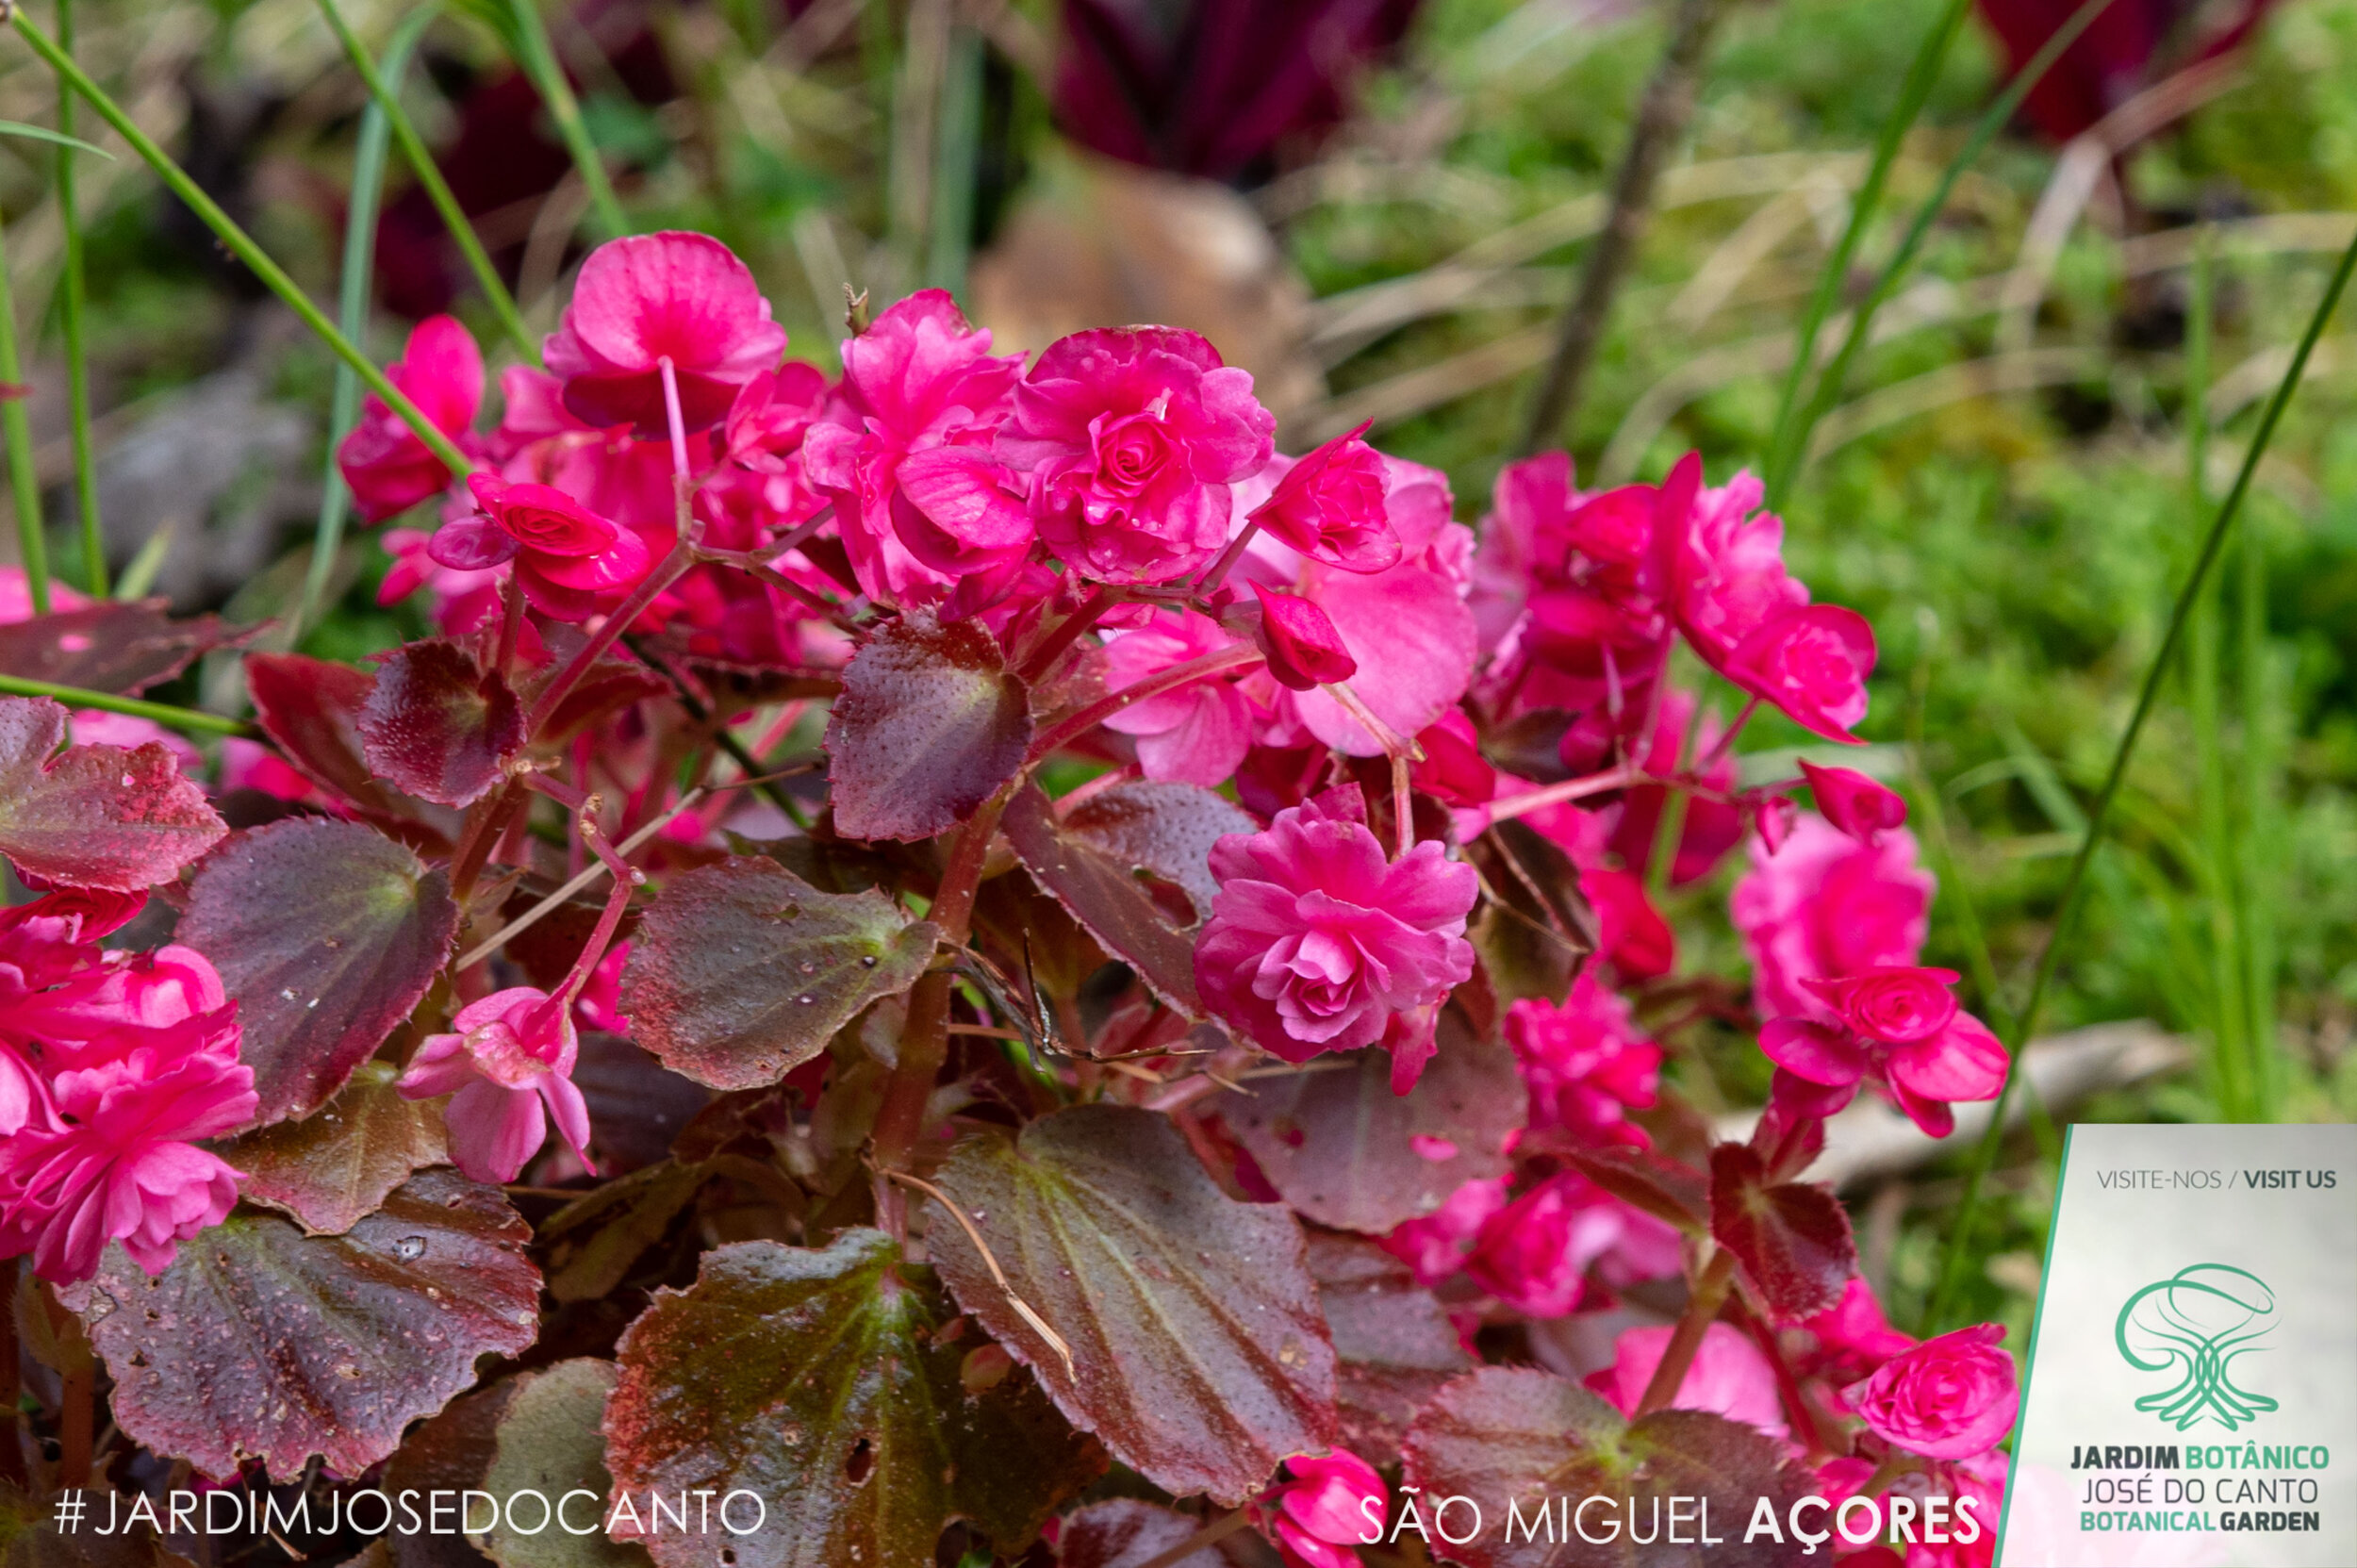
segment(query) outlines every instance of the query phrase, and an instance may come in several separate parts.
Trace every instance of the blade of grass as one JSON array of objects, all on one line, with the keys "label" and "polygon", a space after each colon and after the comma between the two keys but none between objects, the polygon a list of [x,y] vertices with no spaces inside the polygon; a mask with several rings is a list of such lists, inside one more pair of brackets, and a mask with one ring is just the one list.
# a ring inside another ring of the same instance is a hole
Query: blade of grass
[{"label": "blade of grass", "polygon": [[[339,321],[344,335],[354,342],[366,341],[372,277],[372,260],[388,145],[398,127],[398,95],[412,52],[439,8],[427,5],[406,19],[389,41],[381,72],[342,24],[330,0],[320,0],[359,62],[373,97],[358,130],[341,265]],[[340,546],[352,498],[337,459],[339,447],[358,420],[360,383],[349,366],[338,366],[333,388],[327,461],[321,507],[304,586],[284,636],[287,647],[295,647],[318,612]]]},{"label": "blade of grass", "polygon": [[[1904,237],[1852,315],[1850,327],[1841,348],[1817,382],[1800,414],[1788,421],[1781,419],[1768,459],[1765,505],[1780,511],[1805,459],[1812,429],[1839,397],[1853,365],[1871,334],[1872,321],[1915,259],[1956,184],[2057,58],[2113,1],[2086,0],[2019,70],[1980,117],[1963,147],[1948,164],[1933,192],[1919,208]],[[1810,356],[1805,352],[1795,357],[1787,388],[1805,370]]]},{"label": "blade of grass", "polygon": [[[58,110],[59,139],[56,155],[55,183],[64,237],[59,315],[68,365],[68,395],[74,470],[74,493],[80,531],[86,589],[93,599],[107,594],[106,553],[95,482],[85,336],[86,277],[83,231],[78,207],[75,174],[74,94],[60,78]],[[74,46],[74,0],[56,0],[55,23],[59,49],[71,57]]]},{"label": "blade of grass", "polygon": [[588,192],[593,211],[607,239],[619,238],[631,232],[601,156],[588,134],[569,81],[557,58],[536,0],[509,0],[521,49],[519,64],[533,83],[550,112]]},{"label": "blade of grass", "polygon": [[[2237,929],[2235,869],[2220,703],[2220,581],[2213,575],[2198,594],[2189,624],[2185,678],[2196,756],[2196,795],[2200,867],[2199,895],[2205,919],[2202,971],[2209,982],[2210,1072],[2221,1116],[2228,1121],[2252,1121],[2257,1100],[2250,1072],[2249,1014],[2241,996],[2241,941]],[[2187,316],[2184,400],[2186,433],[2186,490],[2191,515],[2199,517],[2208,504],[2204,479],[2209,444],[2207,408],[2213,328],[2212,232],[2206,225],[2195,262]]]},{"label": "blade of grass", "polygon": [[2217,560],[2284,411],[2299,383],[2316,343],[2339,304],[2357,264],[2356,237],[2335,265],[2323,295],[2261,418],[2230,491],[2218,507],[2188,577],[2177,598],[2162,643],[2151,661],[2066,876],[2053,921],[2009,1038],[2009,1066],[1987,1129],[1972,1155],[1959,1209],[1948,1239],[1938,1282],[1927,1316],[1927,1327],[1940,1329],[1961,1278],[1983,1188],[2003,1131],[2005,1107],[2015,1084],[2020,1047],[2032,1032],[2068,937],[2082,886],[2143,730],[2184,636],[2193,604]]},{"label": "blade of grass", "polygon": [[1952,0],[1924,38],[1904,79],[1898,98],[1881,128],[1868,173],[1851,206],[1849,219],[1832,253],[1828,256],[1798,326],[1796,350],[1781,390],[1769,448],[1768,490],[1772,506],[1782,494],[1781,471],[1776,459],[1788,449],[1793,424],[1802,415],[1802,389],[1814,364],[1817,339],[1840,295],[1854,256],[1878,208],[1891,169],[1906,135],[1920,115],[1970,7],[1970,0]]},{"label": "blade of grass", "polygon": [[[51,602],[46,541],[28,417],[22,395],[0,400],[0,440],[5,443],[17,525],[21,564],[26,577],[33,614],[48,614]],[[16,329],[13,290],[8,272],[4,226],[0,224],[0,383],[22,387],[23,370]]]},{"label": "blade of grass", "polygon": [[0,120],[0,136],[31,139],[91,154],[113,161],[113,155],[91,143],[50,128],[11,120]]},{"label": "blade of grass", "polygon": [[0,674],[0,694],[52,698],[71,708],[90,708],[143,718],[184,732],[253,737],[262,734],[258,727],[247,721],[204,711],[124,697],[109,693]]},{"label": "blade of grass", "polygon": [[113,586],[112,597],[119,602],[134,602],[145,596],[153,586],[168,553],[175,533],[174,521],[168,516],[134,555]]},{"label": "blade of grass", "polygon": [[126,141],[167,185],[274,294],[391,409],[454,475],[470,472],[474,466],[448,437],[353,343],[284,271],[163,149],[145,134],[111,96],[60,50],[21,9],[11,19],[20,36]]},{"label": "blade of grass", "polygon": [[2241,851],[2236,863],[2236,926],[2242,998],[2248,1014],[2243,1036],[2252,1056],[2258,1121],[2279,1121],[2289,1063],[2276,1046],[2276,893],[2282,886],[2283,827],[2277,806],[2283,700],[2266,646],[2266,569],[2265,542],[2255,530],[2245,529],[2239,537],[2237,655],[2243,733],[2240,751]]},{"label": "blade of grass", "polygon": [[[501,323],[502,329],[526,364],[538,364],[538,348],[525,325],[514,299],[400,100],[401,71],[393,66],[396,49],[404,57],[439,8],[429,5],[404,21],[399,35],[409,39],[409,45],[388,44],[386,65],[381,71],[332,0],[318,0],[318,5],[365,85],[409,167],[429,197]],[[347,276],[352,262],[346,251]],[[348,317],[345,330],[353,332]]]}]

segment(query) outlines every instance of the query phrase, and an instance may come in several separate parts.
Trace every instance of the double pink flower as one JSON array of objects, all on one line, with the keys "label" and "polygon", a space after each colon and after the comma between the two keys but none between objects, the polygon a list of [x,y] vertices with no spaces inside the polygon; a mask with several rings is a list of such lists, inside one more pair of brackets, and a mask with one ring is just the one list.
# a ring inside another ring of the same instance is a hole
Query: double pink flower
[{"label": "double pink flower", "polygon": [[1279,813],[1265,833],[1224,836],[1210,850],[1210,869],[1221,886],[1194,953],[1196,983],[1206,1004],[1250,1040],[1286,1061],[1301,1063],[1326,1051],[1358,1049],[1382,1041],[1393,1048],[1395,1090],[1412,1085],[1430,1051],[1428,1029],[1386,1039],[1394,1025],[1436,1005],[1473,973],[1474,952],[1462,934],[1479,886],[1472,867],[1449,861],[1438,841],[1423,840],[1393,863],[1367,826],[1358,787],[1351,784]]},{"label": "double pink flower", "polygon": [[1993,1099],[2003,1086],[2008,1057],[2003,1045],[1983,1022],[1959,1009],[1950,988],[1961,977],[1946,969],[1891,966],[1830,979],[1806,979],[1802,983],[1833,1014],[1833,1024],[1802,1018],[1771,1019],[1761,1031],[1761,1048],[1777,1065],[1776,1104],[1802,1116],[1825,1116],[1846,1105],[1863,1080],[1882,1083],[1915,1124],[1935,1137],[1945,1137],[1954,1127],[1950,1102]]}]

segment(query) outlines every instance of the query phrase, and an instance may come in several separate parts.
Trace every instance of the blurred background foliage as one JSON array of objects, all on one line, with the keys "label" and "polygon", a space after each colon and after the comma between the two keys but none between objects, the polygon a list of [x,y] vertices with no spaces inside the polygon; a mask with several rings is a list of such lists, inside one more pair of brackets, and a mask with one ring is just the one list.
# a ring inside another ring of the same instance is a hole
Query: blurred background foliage
[{"label": "blurred background foliage", "polygon": [[[551,0],[543,15],[633,225],[708,229],[748,258],[803,355],[833,370],[849,287],[878,301],[945,286],[1006,345],[1032,348],[1080,325],[1159,319],[1196,327],[1254,372],[1294,451],[1369,418],[1388,451],[1443,468],[1470,521],[1515,448],[1673,8],[1619,0]],[[2357,215],[2357,0],[2226,6],[2118,0],[2117,10],[2173,26],[2160,50],[2077,51],[1961,181],[1817,439],[1787,506],[1788,557],[1818,595],[1869,613],[1882,642],[1866,767],[1910,788],[1942,888],[1928,961],[1973,970],[1972,930],[1985,932],[2002,1008],[2019,1001],[2072,848],[2204,522]],[[2176,1070],[2102,1089],[2069,1114],[2126,1118],[2347,1119],[2357,1099],[2357,321],[2322,341],[2131,775],[2043,1027],[2149,1018],[2185,1043]],[[1567,435],[1585,485],[1654,477],[1692,446],[1716,482],[1766,453],[1794,328],[1938,0],[1745,0],[1726,5],[1682,140]],[[249,622],[283,613],[303,578],[327,440],[329,358],[112,140],[115,161],[80,158],[101,513],[114,570]],[[364,92],[312,0],[78,0],[80,58],[319,300],[334,299]],[[402,93],[537,333],[600,223],[517,54],[509,0],[445,0]],[[79,580],[57,301],[62,237],[48,146],[0,139],[0,191],[53,558]],[[387,179],[369,346],[388,359],[416,316],[453,308],[489,343],[497,324],[397,157]],[[1854,267],[1854,299],[2005,77],[2008,54],[1979,14],[1950,51]],[[1920,1312],[1959,1182],[1954,1155],[1856,1195],[1869,1270],[1904,1323]],[[2027,1321],[2057,1147],[2041,1114],[2000,1158],[1997,1224],[1965,1310]],[[387,556],[365,536],[345,547],[311,652],[350,659],[424,631],[414,608],[376,604]],[[1743,1037],[1706,1023],[1677,1036],[1674,1076],[1706,1107],[1756,1103],[1766,1067]],[[1689,967],[1741,980],[1722,909],[1734,867],[1672,896]],[[15,43],[0,43],[0,119],[54,124],[54,78]],[[1743,737],[1747,775],[1783,776],[1801,733],[1762,718]],[[411,0],[340,0],[360,38],[380,51]],[[1987,16],[2035,25],[2033,0],[1986,0]],[[218,666],[178,695],[233,702]]]}]

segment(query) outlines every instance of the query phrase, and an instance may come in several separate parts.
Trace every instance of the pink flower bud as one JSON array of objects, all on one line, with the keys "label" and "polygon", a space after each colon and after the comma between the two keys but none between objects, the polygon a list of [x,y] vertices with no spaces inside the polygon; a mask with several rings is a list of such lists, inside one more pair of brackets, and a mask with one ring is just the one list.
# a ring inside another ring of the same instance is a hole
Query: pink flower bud
[{"label": "pink flower bud", "polygon": [[1904,825],[1907,806],[1900,795],[1863,774],[1849,768],[1818,767],[1803,759],[1799,765],[1813,792],[1820,812],[1837,828],[1870,847],[1877,843],[1882,832]]},{"label": "pink flower bud", "polygon": [[1359,1558],[1349,1548],[1379,1534],[1388,1510],[1388,1493],[1375,1468],[1347,1450],[1336,1449],[1322,1458],[1299,1454],[1285,1461],[1292,1477],[1277,1492],[1273,1534],[1290,1568],[1359,1568]]},{"label": "pink flower bud", "polygon": [[1359,668],[1327,613],[1310,601],[1288,593],[1273,593],[1254,582],[1251,586],[1262,609],[1257,640],[1267,659],[1269,670],[1278,683],[1295,691],[1310,690],[1318,685],[1348,680]]},{"label": "pink flower bud", "polygon": [[1402,559],[1403,545],[1385,509],[1390,479],[1382,457],[1361,439],[1371,421],[1294,461],[1277,484],[1269,499],[1252,512],[1248,520],[1307,557],[1354,572],[1367,573],[1385,570]]},{"label": "pink flower bud", "polygon": [[2005,1332],[2000,1325],[1984,1324],[1939,1336],[1895,1356],[1866,1379],[1844,1390],[1844,1395],[1871,1430],[1895,1446],[1937,1460],[1967,1460],[1989,1451],[2012,1430],[2019,1395],[2014,1359],[2000,1347]]}]

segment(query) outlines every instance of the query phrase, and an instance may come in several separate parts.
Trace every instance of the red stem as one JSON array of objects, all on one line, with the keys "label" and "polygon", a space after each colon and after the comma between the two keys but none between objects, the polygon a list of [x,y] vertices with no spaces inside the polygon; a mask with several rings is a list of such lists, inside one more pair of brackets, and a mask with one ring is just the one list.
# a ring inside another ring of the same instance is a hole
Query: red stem
[{"label": "red stem", "polygon": [[696,563],[697,550],[684,525],[672,551],[641,583],[620,608],[607,618],[536,701],[527,721],[526,734],[536,734],[558,706],[610,647],[666,589]]},{"label": "red stem", "polygon": [[1177,665],[1139,681],[1087,706],[1053,726],[1047,733],[1035,740],[1026,760],[1028,766],[1048,756],[1136,701],[1261,661],[1261,654],[1251,644],[1241,644]]},{"label": "red stem", "polygon": [[22,1264],[14,1258],[0,1263],[0,1477],[23,1489],[28,1481],[20,1437],[21,1350],[16,1328],[14,1303]]},{"label": "red stem", "polygon": [[1026,683],[1035,683],[1051,668],[1056,659],[1110,609],[1124,602],[1126,595],[1122,588],[1112,586],[1100,586],[1070,616],[1046,635],[1023,662],[1018,673]]},{"label": "red stem", "polygon": [[1228,546],[1194,590],[1195,597],[1205,598],[1218,588],[1259,529],[1258,522],[1248,520],[1245,526]]},{"label": "red stem", "polygon": [[1491,821],[1509,819],[1550,805],[1619,790],[1646,782],[1646,775],[1640,769],[1618,767],[1552,784],[1522,794],[1489,802],[1485,808]]},{"label": "red stem", "polygon": [[1716,1319],[1728,1293],[1735,1264],[1734,1253],[1722,1248],[1713,1256],[1695,1283],[1689,1300],[1656,1367],[1632,1414],[1633,1420],[1670,1406],[1692,1365],[1708,1325]]},{"label": "red stem", "polygon": [[[873,1144],[876,1162],[883,1170],[902,1169],[922,1133],[927,1104],[947,1056],[948,1013],[954,977],[945,969],[925,974],[914,988],[895,1065],[875,1127]],[[941,931],[941,942],[953,949],[964,946],[989,844],[1012,793],[1003,790],[981,807],[958,833],[929,916]],[[904,1203],[891,1182],[878,1178],[879,1216],[897,1235]]]}]

